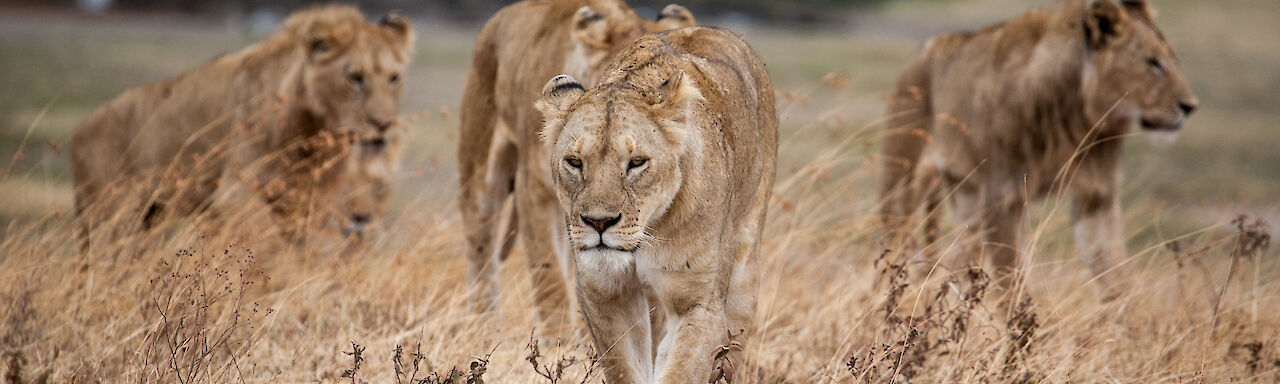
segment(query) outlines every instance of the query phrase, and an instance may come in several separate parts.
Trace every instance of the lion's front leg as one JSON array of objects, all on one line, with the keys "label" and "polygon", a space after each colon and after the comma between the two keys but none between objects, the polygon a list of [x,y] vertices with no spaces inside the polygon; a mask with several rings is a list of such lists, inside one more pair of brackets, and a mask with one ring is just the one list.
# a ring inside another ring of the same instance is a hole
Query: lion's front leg
[{"label": "lion's front leg", "polygon": [[1119,197],[1120,174],[1119,170],[1120,148],[1118,142],[1109,142],[1091,150],[1079,166],[1080,170],[1072,183],[1070,191],[1073,199],[1072,216],[1077,253],[1089,267],[1092,274],[1102,285],[1104,300],[1110,301],[1123,294],[1128,288],[1128,272],[1123,264],[1126,254],[1122,213]]},{"label": "lion's front leg", "polygon": [[989,294],[999,299],[1001,312],[1016,306],[1019,294],[1014,290],[1021,281],[1020,267],[1022,263],[1019,257],[1021,244],[1021,227],[1023,223],[1025,201],[1018,197],[995,198],[985,205],[982,228],[984,237],[982,244],[982,254],[990,266],[989,272],[995,284]]},{"label": "lion's front leg", "polygon": [[[726,298],[715,277],[710,274],[699,276],[686,273],[679,276],[679,281],[672,281],[665,292],[660,293],[663,297],[667,316],[664,338],[660,345],[656,361],[658,383],[705,383],[713,368],[717,348],[727,344],[729,324],[725,306]],[[676,280],[675,275],[669,279]]]},{"label": "lion's front leg", "polygon": [[635,262],[630,253],[588,250],[578,252],[575,265],[578,296],[581,310],[597,351],[601,354],[601,365],[604,369],[607,382],[611,384],[626,383],[652,383],[653,370],[648,301],[635,271]]},{"label": "lion's front leg", "polygon": [[1123,265],[1126,254],[1122,213],[1119,200],[1114,191],[1104,193],[1085,191],[1077,191],[1074,197],[1073,214],[1074,237],[1078,254],[1088,266],[1093,275],[1101,282],[1104,293],[1104,300],[1110,301],[1122,295],[1127,288],[1127,272]]}]

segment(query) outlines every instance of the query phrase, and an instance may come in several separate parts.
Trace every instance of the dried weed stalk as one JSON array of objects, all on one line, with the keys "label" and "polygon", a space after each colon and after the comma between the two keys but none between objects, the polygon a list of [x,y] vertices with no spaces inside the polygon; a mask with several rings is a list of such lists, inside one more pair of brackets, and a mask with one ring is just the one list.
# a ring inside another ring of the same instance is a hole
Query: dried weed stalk
[{"label": "dried weed stalk", "polygon": [[240,364],[255,342],[254,328],[256,323],[272,313],[272,309],[260,309],[257,303],[247,302],[246,293],[250,286],[266,278],[255,265],[253,252],[231,245],[214,255],[206,253],[203,245],[178,251],[171,258],[161,259],[157,275],[150,280],[151,301],[144,315],[150,326],[132,362],[138,382],[217,383],[244,379]]},{"label": "dried weed stalk", "polygon": [[[545,357],[541,352],[539,346],[540,341],[534,338],[531,333],[530,340],[526,346],[527,353],[525,360],[530,363],[535,373],[553,384],[562,382],[565,378],[565,371],[574,365],[583,364],[585,371],[579,383],[583,384],[587,383],[597,370],[600,357],[591,346],[586,347],[586,357],[579,357],[575,355],[561,355],[554,363],[548,364],[541,360]],[[561,342],[556,341],[557,350],[561,349]]]}]

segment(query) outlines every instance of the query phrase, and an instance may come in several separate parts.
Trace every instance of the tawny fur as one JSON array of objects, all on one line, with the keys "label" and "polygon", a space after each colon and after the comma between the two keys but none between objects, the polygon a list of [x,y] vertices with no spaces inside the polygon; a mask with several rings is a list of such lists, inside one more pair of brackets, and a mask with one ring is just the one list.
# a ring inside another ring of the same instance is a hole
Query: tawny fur
[{"label": "tawny fur", "polygon": [[[1153,13],[1144,1],[1069,0],[978,31],[935,36],[907,63],[889,106],[881,174],[882,213],[891,234],[899,240],[907,239],[915,226],[910,219],[924,204],[926,244],[937,238],[936,209],[946,195],[952,198],[957,226],[980,238],[981,248],[964,251],[958,259],[941,266],[959,268],[989,264],[1007,289],[1017,280],[1008,273],[1016,269],[1025,203],[1062,192],[1072,199],[1077,251],[1111,296],[1123,293],[1126,255],[1118,192],[1122,139],[1137,124],[1148,130],[1173,131],[1181,127],[1198,102],[1180,71],[1175,53],[1154,24]],[[926,274],[935,261],[928,251],[913,263],[912,274]]]},{"label": "tawny fur", "polygon": [[[621,54],[607,71],[601,84],[588,91],[569,76],[558,76],[546,85],[538,105],[545,118],[544,138],[551,151],[546,163],[553,179],[574,259],[578,301],[595,346],[606,354],[601,361],[608,383],[706,383],[719,347],[728,344],[729,333],[751,332],[757,286],[756,261],[776,168],[778,123],[771,81],[763,63],[747,44],[731,33],[718,29],[688,28],[644,36]],[[729,359],[742,364],[736,351]]]},{"label": "tawny fur", "polygon": [[121,215],[147,229],[167,218],[187,216],[216,206],[215,214],[264,203],[281,218],[301,215],[312,205],[305,199],[313,190],[329,188],[340,178],[335,166],[349,153],[354,142],[379,138],[395,123],[401,91],[399,78],[411,58],[414,34],[406,18],[393,14],[371,24],[355,7],[329,6],[303,10],[289,17],[279,31],[258,44],[215,59],[172,79],[127,91],[94,112],[73,134],[70,144],[77,212],[82,216],[82,247],[87,248],[91,230],[111,215]]},{"label": "tawny fur", "polygon": [[[553,75],[567,73],[592,82],[614,55],[644,33],[694,24],[693,16],[681,6],[665,7],[658,23],[641,17],[620,0],[557,0],[553,1],[524,1],[503,8],[488,20],[475,44],[472,66],[461,100],[461,122],[458,158],[461,187],[460,206],[468,243],[468,282],[474,295],[472,301],[478,311],[490,311],[495,307],[498,288],[496,260],[505,259],[518,233],[532,270],[538,315],[544,331],[557,332],[572,321],[566,279],[565,251],[559,233],[559,212],[546,169],[545,152],[537,143],[541,119],[533,105],[545,80]],[[504,204],[512,194],[514,206],[506,224],[497,220]]]},{"label": "tawny fur", "polygon": [[393,192],[401,158],[404,152],[403,140],[399,132],[388,132],[383,138],[361,141],[342,162],[343,169],[338,171],[332,187],[322,191],[317,215],[323,227],[319,232],[326,238],[340,238],[344,240],[345,252],[352,253],[365,250],[370,244],[379,240],[383,233],[383,220],[386,216],[388,203]]}]

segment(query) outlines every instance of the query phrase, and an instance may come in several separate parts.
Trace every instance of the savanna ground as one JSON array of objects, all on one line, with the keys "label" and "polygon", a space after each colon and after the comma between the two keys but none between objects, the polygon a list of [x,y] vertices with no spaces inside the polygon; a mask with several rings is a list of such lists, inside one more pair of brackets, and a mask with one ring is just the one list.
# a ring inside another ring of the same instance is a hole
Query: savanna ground
[{"label": "savanna ground", "polygon": [[[1056,198],[1032,206],[1026,229],[1024,302],[1008,320],[981,301],[982,277],[958,290],[878,289],[872,285],[900,251],[879,243],[875,227],[874,159],[884,96],[905,57],[930,33],[977,26],[1015,14],[1032,2],[977,0],[896,3],[873,13],[856,13],[851,27],[821,30],[746,28],[741,31],[767,62],[778,90],[782,125],[778,178],[765,236],[756,328],[744,338],[747,362],[737,362],[740,382],[1275,382],[1280,380],[1280,271],[1275,247],[1266,250],[1267,222],[1280,223],[1280,100],[1279,2],[1158,0],[1160,23],[1182,58],[1184,68],[1204,105],[1173,147],[1155,148],[1140,137],[1129,141],[1123,199],[1130,260],[1140,284],[1116,302],[1102,305],[1085,267],[1073,254],[1067,202]],[[300,248],[267,248],[268,238],[204,235],[191,223],[175,223],[150,238],[80,256],[73,240],[71,187],[65,143],[75,125],[97,106],[127,88],[172,76],[213,56],[249,44],[255,37],[215,21],[136,15],[90,18],[46,11],[0,10],[0,268],[0,371],[7,382],[410,382],[410,375],[426,382],[462,382],[480,375],[485,382],[595,382],[586,339],[571,335],[559,340],[535,332],[526,266],[518,253],[502,267],[506,290],[497,318],[474,316],[465,303],[463,244],[455,202],[456,110],[476,26],[418,19],[419,43],[403,106],[409,148],[382,238],[364,253],[337,257]],[[961,237],[948,231],[939,245],[952,247]]]}]

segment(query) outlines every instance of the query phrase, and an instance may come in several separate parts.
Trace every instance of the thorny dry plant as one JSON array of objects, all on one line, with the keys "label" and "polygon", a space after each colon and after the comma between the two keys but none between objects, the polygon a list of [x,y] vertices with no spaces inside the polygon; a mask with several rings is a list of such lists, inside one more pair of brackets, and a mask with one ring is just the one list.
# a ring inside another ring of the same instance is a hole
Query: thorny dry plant
[{"label": "thorny dry plant", "polygon": [[736,352],[740,352],[744,349],[740,340],[747,330],[739,329],[736,333],[731,330],[727,331],[728,344],[720,346],[715,350],[713,368],[711,375],[707,383],[714,384],[722,383],[730,384],[735,383],[735,378],[739,369],[736,364],[741,364],[741,362],[735,363],[731,357],[731,353]]},{"label": "thorny dry plant", "polygon": [[217,253],[209,254],[203,236],[199,245],[177,251],[171,259],[161,259],[155,270],[157,275],[150,280],[151,299],[144,310],[150,325],[132,361],[141,382],[215,383],[229,381],[232,377],[243,381],[238,366],[256,340],[254,330],[258,323],[275,312],[270,308],[261,308],[258,303],[248,301],[246,294],[252,285],[265,281],[265,274],[256,267],[253,251],[231,244]]},{"label": "thorny dry plant", "polygon": [[[911,382],[938,363],[930,361],[960,354],[975,314],[991,315],[982,305],[990,283],[988,274],[980,268],[971,267],[962,275],[952,275],[945,281],[933,287],[911,287],[910,277],[904,262],[892,262],[893,250],[885,250],[877,259],[877,263],[884,263],[880,278],[887,283],[882,289],[883,302],[880,308],[882,312],[881,340],[889,340],[866,349],[863,353],[851,355],[845,363],[846,369],[857,383],[886,383]],[[1019,357],[1028,351],[1039,326],[1032,299],[1028,296],[1016,306],[1005,327],[1008,344],[1000,377],[989,377],[992,382],[1025,382],[1036,375],[1019,370]],[[933,292],[924,303],[915,303],[923,306],[922,314],[903,313],[902,297],[909,288]]]},{"label": "thorny dry plant", "polygon": [[[421,344],[418,343],[414,352],[409,355],[411,370],[407,370],[404,360],[404,351],[402,346],[396,345],[393,352],[392,359],[396,384],[484,384],[484,375],[487,371],[493,351],[483,356],[475,357],[466,371],[460,370],[455,366],[444,372],[435,371],[425,355],[421,353]],[[351,367],[344,370],[339,378],[348,379],[353,384],[366,384],[370,382],[359,378],[360,372],[365,362],[363,355],[366,348],[353,341],[350,351],[342,351],[343,355],[351,356]],[[429,371],[423,378],[417,378],[422,367]]]},{"label": "thorny dry plant", "polygon": [[[535,373],[552,384],[559,383],[566,378],[566,370],[576,365],[585,364],[585,370],[579,383],[584,384],[590,380],[599,368],[600,355],[595,352],[593,347],[587,345],[585,356],[579,357],[573,354],[559,356],[554,362],[549,364],[542,361],[544,357],[539,347],[540,341],[533,337],[532,332],[525,348],[527,352],[525,359],[531,366]],[[556,350],[563,351],[561,343],[558,339],[555,344]]]}]

